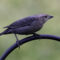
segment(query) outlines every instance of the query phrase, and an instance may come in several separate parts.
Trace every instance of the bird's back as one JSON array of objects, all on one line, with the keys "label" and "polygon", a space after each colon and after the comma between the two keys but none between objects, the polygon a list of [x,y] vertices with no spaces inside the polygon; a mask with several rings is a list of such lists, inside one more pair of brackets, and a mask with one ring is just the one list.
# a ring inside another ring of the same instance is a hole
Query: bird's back
[{"label": "bird's back", "polygon": [[10,29],[14,28],[18,28],[26,26],[30,26],[32,22],[36,20],[33,16],[33,18],[31,17],[27,17],[16,21],[8,26],[4,27],[6,28],[10,28]]}]

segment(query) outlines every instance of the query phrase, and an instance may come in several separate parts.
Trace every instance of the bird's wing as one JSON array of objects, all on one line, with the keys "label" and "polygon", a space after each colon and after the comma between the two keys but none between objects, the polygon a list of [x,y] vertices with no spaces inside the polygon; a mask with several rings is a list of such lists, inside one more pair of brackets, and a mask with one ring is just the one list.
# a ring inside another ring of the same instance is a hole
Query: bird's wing
[{"label": "bird's wing", "polygon": [[36,19],[33,17],[27,17],[25,18],[24,18],[15,22],[8,26],[4,27],[5,28],[18,28],[31,25],[31,23]]},{"label": "bird's wing", "polygon": [[24,26],[24,27],[13,29],[14,31],[14,33],[19,34],[29,34],[34,33],[33,26]]}]

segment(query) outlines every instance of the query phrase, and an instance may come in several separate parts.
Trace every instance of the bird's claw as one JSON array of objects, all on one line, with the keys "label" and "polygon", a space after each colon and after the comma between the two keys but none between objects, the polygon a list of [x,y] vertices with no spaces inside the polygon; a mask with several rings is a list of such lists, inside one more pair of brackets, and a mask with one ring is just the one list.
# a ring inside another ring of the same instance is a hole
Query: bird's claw
[{"label": "bird's claw", "polygon": [[36,37],[41,36],[38,34],[34,33],[33,36]]},{"label": "bird's claw", "polygon": [[20,50],[20,47],[19,40],[16,40],[16,43]]}]

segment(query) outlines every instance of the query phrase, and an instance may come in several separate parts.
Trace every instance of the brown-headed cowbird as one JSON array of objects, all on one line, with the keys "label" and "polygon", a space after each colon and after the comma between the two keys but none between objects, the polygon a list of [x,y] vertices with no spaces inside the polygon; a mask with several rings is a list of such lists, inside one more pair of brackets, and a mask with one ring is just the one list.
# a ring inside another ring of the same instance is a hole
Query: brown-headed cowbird
[{"label": "brown-headed cowbird", "polygon": [[35,34],[35,32],[36,32],[42,28],[45,22],[52,18],[53,18],[53,16],[46,14],[39,14],[37,15],[31,16],[18,20],[17,21],[13,23],[8,26],[4,27],[7,28],[4,32],[0,33],[0,35],[10,34],[14,33],[12,34],[15,34],[15,36],[18,41],[18,39],[16,35],[17,34],[27,35],[30,34]]}]

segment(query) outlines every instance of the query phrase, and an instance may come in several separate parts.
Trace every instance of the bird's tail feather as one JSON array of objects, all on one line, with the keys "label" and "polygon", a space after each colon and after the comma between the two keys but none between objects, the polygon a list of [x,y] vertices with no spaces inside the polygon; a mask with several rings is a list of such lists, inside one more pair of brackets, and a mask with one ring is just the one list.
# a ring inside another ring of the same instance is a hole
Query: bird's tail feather
[{"label": "bird's tail feather", "polygon": [[0,36],[4,34],[2,33],[0,33]]},{"label": "bird's tail feather", "polygon": [[1,33],[0,32],[0,36],[3,35],[12,33],[10,32],[12,31],[8,29],[6,30]]},{"label": "bird's tail feather", "polygon": [[6,30],[2,32],[1,31],[0,36],[8,33],[8,30]]}]

